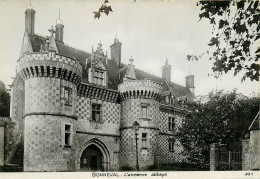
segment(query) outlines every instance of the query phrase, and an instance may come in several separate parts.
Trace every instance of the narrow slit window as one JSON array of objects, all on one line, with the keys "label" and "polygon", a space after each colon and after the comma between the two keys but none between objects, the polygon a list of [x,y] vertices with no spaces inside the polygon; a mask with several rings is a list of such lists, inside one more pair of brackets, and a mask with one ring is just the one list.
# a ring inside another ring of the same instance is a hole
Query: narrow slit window
[{"label": "narrow slit window", "polygon": [[147,118],[147,107],[146,106],[142,106],[141,111],[142,109],[141,114],[142,112],[142,118]]},{"label": "narrow slit window", "polygon": [[71,125],[65,124],[65,145],[70,146],[71,144]]},{"label": "narrow slit window", "polygon": [[173,138],[169,138],[168,145],[169,143],[169,152],[174,152],[174,144],[175,140]]},{"label": "narrow slit window", "polygon": [[72,105],[72,98],[71,93],[72,95],[72,89],[68,87],[64,87],[64,100],[66,105]]},{"label": "narrow slit window", "polygon": [[174,119],[173,117],[169,117],[168,120],[168,127],[169,131],[173,131],[175,126]]},{"label": "narrow slit window", "polygon": [[142,133],[142,148],[147,148],[147,133]]}]

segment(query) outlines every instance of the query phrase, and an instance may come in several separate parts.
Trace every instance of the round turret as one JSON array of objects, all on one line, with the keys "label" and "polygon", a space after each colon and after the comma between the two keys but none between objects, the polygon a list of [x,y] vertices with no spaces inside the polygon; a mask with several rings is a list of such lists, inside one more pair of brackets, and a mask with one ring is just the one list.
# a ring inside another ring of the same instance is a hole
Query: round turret
[{"label": "round turret", "polygon": [[[141,170],[145,170],[152,166],[156,164],[156,160],[158,153],[159,120],[159,102],[161,98],[162,88],[162,84],[153,81],[149,79],[142,80],[126,80],[119,85],[119,89],[121,100],[121,108],[122,110],[120,130],[121,135],[120,148],[120,167],[127,167],[138,168]],[[133,124],[140,124],[138,131],[133,128]],[[135,137],[137,137],[137,141],[136,143]]]},{"label": "round turret", "polygon": [[76,117],[75,104],[77,89],[77,85],[81,78],[82,68],[78,61],[70,58],[59,55],[54,52],[40,52],[38,53],[34,53],[24,54],[18,61],[18,71],[25,82],[25,98],[24,121],[24,171],[49,171],[50,169],[53,171],[68,171],[74,162],[72,155],[74,150],[72,132],[73,134],[73,124]]}]

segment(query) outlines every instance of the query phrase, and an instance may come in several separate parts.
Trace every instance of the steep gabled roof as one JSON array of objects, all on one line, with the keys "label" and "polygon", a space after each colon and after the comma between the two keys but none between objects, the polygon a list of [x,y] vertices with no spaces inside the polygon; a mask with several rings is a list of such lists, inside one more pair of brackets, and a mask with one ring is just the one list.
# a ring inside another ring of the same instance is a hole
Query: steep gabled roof
[{"label": "steep gabled roof", "polygon": [[[172,93],[175,97],[180,98],[178,97],[186,96],[190,101],[194,99],[195,97],[188,88],[185,87],[172,82],[168,83],[163,79],[161,78],[146,72],[145,71],[134,68],[134,70],[137,80],[142,80],[148,78],[163,85],[163,92],[167,92],[168,91]],[[74,59],[78,60],[81,65],[83,69],[82,79],[81,81],[88,84],[88,73],[87,71],[89,67],[90,69],[90,60],[91,54],[87,52],[80,50],[58,41],[55,41],[57,46],[58,52],[61,55]],[[119,68],[114,60],[108,60],[107,62],[108,86],[109,89],[117,90],[118,89],[118,85],[122,82],[128,69],[128,66],[124,64],[121,64],[120,68]],[[38,52],[41,50],[41,46],[44,46],[47,39],[47,38],[35,34],[33,35],[29,35],[32,46],[34,52]],[[165,104],[166,102],[161,101]]]}]

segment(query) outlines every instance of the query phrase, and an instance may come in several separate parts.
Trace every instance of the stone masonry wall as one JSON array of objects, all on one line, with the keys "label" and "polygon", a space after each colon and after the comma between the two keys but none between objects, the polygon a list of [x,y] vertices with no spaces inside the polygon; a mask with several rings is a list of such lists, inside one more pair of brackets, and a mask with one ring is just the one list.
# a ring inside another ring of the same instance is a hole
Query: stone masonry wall
[{"label": "stone masonry wall", "polygon": [[[74,131],[73,123],[74,119],[67,117],[56,116],[44,115],[31,115],[25,117],[25,130],[24,146],[25,150],[24,157],[24,171],[70,171],[74,170],[75,157],[74,153],[75,149],[74,145],[75,129]],[[65,147],[65,124],[69,124],[72,125],[72,140],[71,147]]]},{"label": "stone masonry wall", "polygon": [[[138,121],[139,122],[141,126],[148,127],[153,127],[158,128],[159,122],[159,104],[157,101],[149,99],[140,99],[136,98],[138,99],[133,99],[121,102],[122,114],[121,126],[124,126],[131,127],[135,121]],[[147,119],[142,119],[141,116],[141,106],[142,102],[144,104],[148,104],[147,111],[148,116]]]},{"label": "stone masonry wall", "polygon": [[[80,158],[82,153],[84,149],[84,145],[92,139],[96,139],[103,143],[109,152],[109,170],[117,170],[118,172],[119,166],[119,161],[118,157],[119,153],[119,138],[120,116],[120,104],[111,102],[98,100],[96,99],[92,99],[85,97],[81,96],[77,96],[76,101],[76,112],[77,120],[75,123],[75,129],[77,133],[76,138],[76,164],[75,162],[77,172],[80,168]],[[101,104],[101,121],[97,122],[92,120],[92,103]]]},{"label": "stone masonry wall", "polygon": [[[181,126],[182,122],[182,118],[183,118],[182,114],[178,113],[171,113],[160,111],[160,116],[159,125],[160,129],[159,142],[159,162],[162,163],[174,163],[185,162],[186,158],[183,154],[184,149],[182,145],[178,139],[174,136]],[[173,116],[175,124],[174,129],[173,131],[170,131],[168,125],[168,118]],[[170,138],[174,138],[175,139],[174,146],[174,151],[172,152],[169,151],[169,142],[168,142]]]},{"label": "stone masonry wall", "polygon": [[250,139],[246,139],[242,140],[242,170],[249,170],[250,168],[251,163],[250,158],[250,147],[249,143]]},{"label": "stone masonry wall", "polygon": [[[121,128],[120,155],[120,167],[128,166],[136,168],[136,154],[135,133],[132,127],[133,124],[136,120],[140,125],[138,132],[138,158],[139,166],[140,170],[145,170],[154,165],[155,161],[155,157],[158,153],[158,149],[159,121],[159,102],[152,99],[143,99],[137,98],[135,99],[131,99],[124,101],[123,100],[121,104],[122,112]],[[147,119],[142,118],[141,113],[141,105],[147,105]],[[142,148],[142,133],[147,133],[147,148]]]},{"label": "stone masonry wall", "polygon": [[[105,146],[103,149],[104,150],[108,151],[109,154],[108,159],[109,164],[108,165],[108,170],[111,171],[118,171],[119,169],[119,163],[118,159],[119,149],[119,135],[118,137],[114,136],[109,136],[90,134],[80,133],[76,133],[75,140],[75,165],[75,170],[78,171],[80,170],[80,158],[83,152],[86,148],[85,149],[85,144],[89,142],[94,139],[97,140]],[[98,146],[102,148],[102,146],[98,145]]]},{"label": "stone masonry wall", "polygon": [[[75,123],[77,132],[78,131],[89,132],[95,133],[119,135],[120,117],[120,105],[121,104],[104,101],[77,96],[76,105],[76,110],[77,122]],[[99,122],[92,121],[92,103],[96,103],[101,104],[101,115],[102,120]]]},{"label": "stone masonry wall", "polygon": [[[61,79],[44,77],[44,78],[39,77],[37,78],[32,78],[28,80],[25,81],[26,90],[25,91],[25,115],[27,115],[33,113],[39,113],[58,114],[62,114],[71,116],[75,116],[75,103],[76,89],[76,85],[70,82]],[[63,98],[62,90],[64,86],[69,87],[72,89],[72,104],[71,106],[65,105],[64,96]]]},{"label": "stone masonry wall", "polygon": [[20,75],[21,74],[16,74],[16,76],[13,82],[11,89],[11,94],[10,115],[10,119],[6,120],[5,123],[5,164],[13,164],[21,166],[23,165],[23,127],[24,105],[24,82]]}]

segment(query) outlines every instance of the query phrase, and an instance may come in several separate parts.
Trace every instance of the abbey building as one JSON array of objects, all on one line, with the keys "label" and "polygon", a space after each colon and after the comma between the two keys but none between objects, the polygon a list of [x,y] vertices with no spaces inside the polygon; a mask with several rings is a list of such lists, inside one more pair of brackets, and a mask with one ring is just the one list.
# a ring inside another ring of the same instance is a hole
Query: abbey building
[{"label": "abbey building", "polygon": [[17,73],[11,88],[11,121],[15,125],[13,137],[14,141],[10,143],[5,152],[5,163],[12,163],[18,148],[22,149],[21,159],[24,171],[91,171],[95,170],[106,171],[118,171],[125,168],[148,170],[159,165],[182,162],[186,159],[182,152],[184,150],[181,144],[175,136],[186,113],[185,102],[194,100],[194,75],[186,76],[186,86],[181,86],[171,81],[171,65],[166,62],[162,69],[162,77],[158,77],[133,67],[133,59],[129,59],[129,64],[122,63],[121,54],[122,43],[116,37],[111,46],[111,57],[103,52],[102,46],[100,42],[97,48],[87,52],[76,49],[64,43],[64,26],[61,20],[57,21],[55,29],[50,29],[50,36],[46,37],[35,34],[34,30],[35,20],[35,9],[28,7],[25,13],[25,31],[20,56],[17,62]]}]

